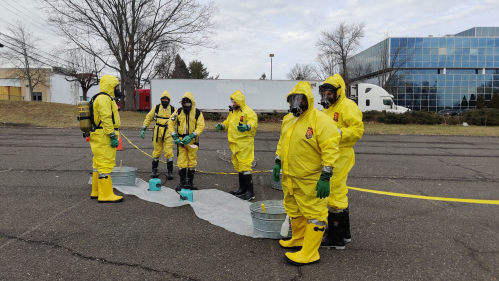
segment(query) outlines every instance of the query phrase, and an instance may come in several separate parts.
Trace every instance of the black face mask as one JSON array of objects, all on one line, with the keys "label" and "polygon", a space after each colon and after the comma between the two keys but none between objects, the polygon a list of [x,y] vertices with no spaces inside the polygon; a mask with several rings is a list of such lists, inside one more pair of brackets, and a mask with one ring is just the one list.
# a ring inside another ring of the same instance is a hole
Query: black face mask
[{"label": "black face mask", "polygon": [[116,88],[115,86],[114,93],[116,99],[117,99],[121,98],[122,94],[122,93],[119,88],[118,85]]},{"label": "black face mask", "polygon": [[293,95],[289,96],[288,101],[290,108],[289,112],[290,112],[294,115],[292,116],[298,117],[309,108],[307,104],[301,104],[301,101],[304,100],[306,101],[306,96],[302,94],[295,94],[297,95]]},{"label": "black face mask", "polygon": [[169,101],[168,100],[166,101],[162,100],[161,103],[163,107],[164,108],[165,108],[169,105]]}]

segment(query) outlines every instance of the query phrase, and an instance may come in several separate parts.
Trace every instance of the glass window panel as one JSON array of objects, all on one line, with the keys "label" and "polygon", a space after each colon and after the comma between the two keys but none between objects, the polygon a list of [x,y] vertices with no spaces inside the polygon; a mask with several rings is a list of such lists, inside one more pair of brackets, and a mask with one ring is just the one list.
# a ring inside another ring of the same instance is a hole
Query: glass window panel
[{"label": "glass window panel", "polygon": [[430,54],[433,55],[438,55],[438,48],[430,48]]},{"label": "glass window panel", "polygon": [[484,68],[485,66],[485,62],[480,62],[480,60],[477,64],[477,67]]},{"label": "glass window panel", "polygon": [[478,55],[477,60],[480,61],[485,61],[485,55]]},{"label": "glass window panel", "polygon": [[494,49],[492,48],[487,48],[486,51],[486,55],[493,55],[494,53]]},{"label": "glass window panel", "polygon": [[455,54],[455,49],[453,48],[447,48],[447,55],[451,55]]},{"label": "glass window panel", "polygon": [[429,75],[428,75],[424,74],[426,75],[421,75],[421,80],[426,81],[430,80],[429,79]]},{"label": "glass window panel", "polygon": [[422,67],[422,62],[415,62],[415,67]]},{"label": "glass window panel", "polygon": [[479,48],[478,51],[479,56],[480,55],[484,55],[485,53],[485,48]]},{"label": "glass window panel", "polygon": [[499,62],[497,61],[494,62],[494,67],[499,67]]},{"label": "glass window panel", "polygon": [[439,55],[438,58],[439,61],[446,61],[447,57],[446,55]]},{"label": "glass window panel", "polygon": [[445,87],[445,93],[448,94],[452,94],[452,87]]},{"label": "glass window panel", "polygon": [[427,68],[430,67],[430,62],[429,61],[427,62],[423,61],[422,66],[423,67]]},{"label": "glass window panel", "polygon": [[414,54],[419,55],[423,54],[423,49],[421,48],[416,48],[414,52]]},{"label": "glass window panel", "polygon": [[461,61],[462,59],[462,55],[455,55],[455,61]]},{"label": "glass window panel", "polygon": [[438,80],[437,83],[437,85],[441,87],[441,86],[445,86],[445,80]]},{"label": "glass window panel", "polygon": [[461,94],[458,92],[460,92],[459,88],[457,89],[453,89],[453,100],[456,101],[460,101],[461,99]]},{"label": "glass window panel", "polygon": [[392,48],[396,48],[400,46],[400,39],[398,38],[391,38],[391,46]]},{"label": "glass window panel", "polygon": [[492,87],[485,87],[485,93],[492,93]]},{"label": "glass window panel", "polygon": [[413,97],[413,99],[420,99],[421,98],[421,94],[417,93],[419,94],[414,94]]},{"label": "glass window panel", "polygon": [[454,52],[455,55],[462,55],[463,53],[463,49],[461,48],[456,48]]},{"label": "glass window panel", "polygon": [[461,61],[454,61],[454,67],[461,67]]},{"label": "glass window panel", "polygon": [[469,61],[470,60],[470,56],[468,55],[463,55],[462,57],[462,61]]},{"label": "glass window panel", "polygon": [[447,41],[446,38],[439,38],[439,47],[445,47],[447,46],[446,41]]},{"label": "glass window panel", "polygon": [[481,74],[477,74],[479,75],[476,75],[477,79],[477,81],[484,81],[485,75]]},{"label": "glass window panel", "polygon": [[483,48],[486,47],[486,38],[479,38],[479,47]]},{"label": "glass window panel", "polygon": [[438,38],[434,37],[436,38],[431,38],[431,47],[440,47],[438,46],[439,40],[439,38]]},{"label": "glass window panel", "polygon": [[423,59],[423,55],[416,55],[415,57],[415,61],[422,61]]},{"label": "glass window panel", "polygon": [[493,79],[494,81],[498,81],[499,79],[499,75],[493,75]]},{"label": "glass window panel", "polygon": [[499,55],[499,48],[494,48],[494,54]]},{"label": "glass window panel", "polygon": [[423,43],[423,47],[427,48],[431,47],[431,39],[433,38],[424,38]]},{"label": "glass window panel", "polygon": [[492,55],[486,55],[485,57],[485,61],[490,62],[488,61],[492,62],[494,60],[494,56]]},{"label": "glass window panel", "polygon": [[430,55],[431,49],[429,48],[424,48],[423,50],[423,54],[426,55]]},{"label": "glass window panel", "polygon": [[415,46],[418,47],[423,47],[423,38],[415,38],[416,40]]},{"label": "glass window panel", "polygon": [[492,80],[493,78],[494,77],[490,74],[486,74],[485,76],[485,80],[488,81]]},{"label": "glass window panel", "polygon": [[469,81],[469,87],[476,87],[477,84],[476,81]]},{"label": "glass window panel", "polygon": [[[494,46],[497,48],[499,48],[499,38],[495,38],[495,42]],[[499,35],[495,35],[498,36],[499,36]],[[497,32],[497,29],[496,30]]]},{"label": "glass window panel", "polygon": [[457,80],[453,81],[453,85],[451,86],[458,87],[460,86],[460,80],[455,81]]},{"label": "glass window panel", "polygon": [[468,61],[464,61],[461,63],[461,67],[470,67],[470,62]]},{"label": "glass window panel", "polygon": [[414,67],[415,63],[412,61],[410,61],[406,63],[406,67],[407,67],[411,68]]},{"label": "glass window panel", "polygon": [[494,36],[495,34],[495,27],[488,27],[488,36]]},{"label": "glass window panel", "polygon": [[462,80],[461,82],[461,86],[468,87],[469,83],[469,81],[466,81]]},{"label": "glass window panel", "polygon": [[455,81],[450,80],[446,80],[445,82],[445,86],[449,87],[453,86],[453,82]]},{"label": "glass window panel", "polygon": [[463,54],[468,55],[470,54],[470,48],[463,48]]},{"label": "glass window panel", "polygon": [[499,55],[495,55],[493,56],[494,60],[495,61],[499,61]]},{"label": "glass window panel", "polygon": [[485,67],[493,67],[493,62],[491,61],[486,61],[485,63]]},{"label": "glass window panel", "polygon": [[463,47],[468,48],[470,47],[470,38],[463,38]]},{"label": "glass window panel", "polygon": [[454,67],[454,62],[452,61],[446,61],[445,65],[446,63],[446,67]]},{"label": "glass window panel", "polygon": [[478,53],[478,48],[471,48],[470,50],[470,54],[473,55],[477,55]]},{"label": "glass window panel", "polygon": [[430,57],[430,61],[438,61],[438,55],[431,55]]},{"label": "glass window panel", "polygon": [[462,38],[455,38],[455,47],[458,48],[462,48],[463,44],[462,43]]},{"label": "glass window panel", "polygon": [[421,77],[422,79],[421,75],[414,75],[414,80],[417,81],[421,81]]},{"label": "glass window panel", "polygon": [[439,61],[438,64],[434,65],[433,61],[431,64],[432,64],[432,67],[442,67],[442,68],[446,66],[446,62],[444,61]]},{"label": "glass window panel", "polygon": [[470,55],[470,59],[468,60],[473,61],[477,61],[478,56],[476,55]]},{"label": "glass window panel", "polygon": [[413,93],[413,87],[406,87],[406,93]]},{"label": "glass window panel", "polygon": [[407,47],[407,38],[400,38],[400,47]]},{"label": "glass window panel", "polygon": [[468,81],[469,79],[469,75],[461,75],[461,80],[464,81],[464,80]]},{"label": "glass window panel", "polygon": [[471,44],[470,45],[471,48],[475,48],[478,47],[478,38],[471,38],[470,41]]},{"label": "glass window panel", "polygon": [[410,47],[415,47],[415,38],[408,38],[407,41],[407,46]]},{"label": "glass window panel", "polygon": [[457,74],[458,75],[453,75],[454,81],[459,80],[461,80],[461,75]]}]

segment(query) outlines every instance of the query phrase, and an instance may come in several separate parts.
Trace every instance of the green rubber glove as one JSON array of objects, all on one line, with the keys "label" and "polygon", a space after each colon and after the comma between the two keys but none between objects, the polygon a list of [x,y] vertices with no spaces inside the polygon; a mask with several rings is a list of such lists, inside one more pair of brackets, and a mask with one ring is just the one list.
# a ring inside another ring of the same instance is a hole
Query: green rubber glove
[{"label": "green rubber glove", "polygon": [[111,139],[110,146],[113,148],[117,148],[119,145],[119,141],[115,133],[113,132],[114,133],[110,134],[110,141]]},{"label": "green rubber glove", "polygon": [[189,144],[195,136],[194,134],[189,134],[191,135],[186,136],[182,139],[182,143],[185,144]]},{"label": "green rubber glove", "polygon": [[281,160],[277,158],[275,160],[275,165],[273,169],[273,179],[275,182],[279,182],[280,178],[281,162]]},{"label": "green rubber glove", "polygon": [[174,143],[177,145],[181,145],[181,142],[177,134],[173,135],[172,136],[173,140],[174,138]]},{"label": "green rubber glove", "polygon": [[217,132],[224,130],[224,125],[220,123],[218,123],[215,128],[216,129],[216,133]]},{"label": "green rubber glove", "polygon": [[240,132],[244,132],[249,130],[249,126],[245,124],[244,124],[237,126],[238,131]]},{"label": "green rubber glove", "polygon": [[332,172],[327,172],[323,170],[319,180],[317,183],[316,188],[317,193],[316,197],[321,199],[326,198],[329,196],[330,192],[330,179],[332,176]]},{"label": "green rubber glove", "polygon": [[146,128],[144,126],[141,131],[141,136],[144,140],[146,132]]}]

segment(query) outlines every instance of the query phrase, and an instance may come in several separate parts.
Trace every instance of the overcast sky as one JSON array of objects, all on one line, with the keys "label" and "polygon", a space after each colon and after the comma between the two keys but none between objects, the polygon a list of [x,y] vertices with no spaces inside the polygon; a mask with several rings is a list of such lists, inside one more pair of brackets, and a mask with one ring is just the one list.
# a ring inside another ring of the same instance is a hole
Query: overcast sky
[{"label": "overcast sky", "polygon": [[[477,0],[473,1],[447,0],[370,0],[324,1],[314,0],[302,1],[276,0],[256,1],[216,0],[219,10],[214,16],[219,26],[213,39],[220,47],[214,51],[202,49],[180,54],[187,63],[193,59],[201,60],[213,76],[219,74],[221,79],[257,79],[265,72],[270,79],[270,61],[269,54],[273,53],[273,80],[286,79],[286,73],[297,63],[314,63],[318,52],[316,42],[322,30],[333,30],[341,20],[351,23],[364,21],[366,23],[365,36],[362,41],[363,50],[383,40],[385,32],[389,31],[391,37],[404,37],[409,36],[422,37],[430,35],[436,36],[457,33],[476,26],[499,26],[499,0]],[[49,53],[61,40],[52,35],[45,21],[47,17],[40,9],[36,1],[22,0],[0,0],[0,32],[7,33],[7,22],[11,22],[15,19],[23,19],[26,26],[39,37],[43,38],[41,48]]]}]

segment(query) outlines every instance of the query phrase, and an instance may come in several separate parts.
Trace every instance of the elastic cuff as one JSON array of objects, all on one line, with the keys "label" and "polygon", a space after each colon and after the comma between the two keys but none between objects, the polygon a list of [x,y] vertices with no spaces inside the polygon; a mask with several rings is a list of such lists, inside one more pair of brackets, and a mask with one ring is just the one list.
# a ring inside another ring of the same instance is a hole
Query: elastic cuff
[{"label": "elastic cuff", "polygon": [[198,133],[194,132],[191,134],[194,135],[195,138],[197,135],[197,134]]},{"label": "elastic cuff", "polygon": [[168,157],[167,162],[173,162],[173,157],[169,158]]},{"label": "elastic cuff", "polygon": [[116,133],[114,131],[108,135],[110,136],[108,137],[112,137],[110,138],[115,137],[116,137]]},{"label": "elastic cuff", "polygon": [[143,125],[142,129],[145,130],[143,129],[147,129],[147,126]]},{"label": "elastic cuff", "polygon": [[333,168],[330,166],[323,166],[322,172],[323,170],[323,172],[332,173]]},{"label": "elastic cuff", "polygon": [[251,125],[247,125],[249,131],[250,129],[251,131]]}]

